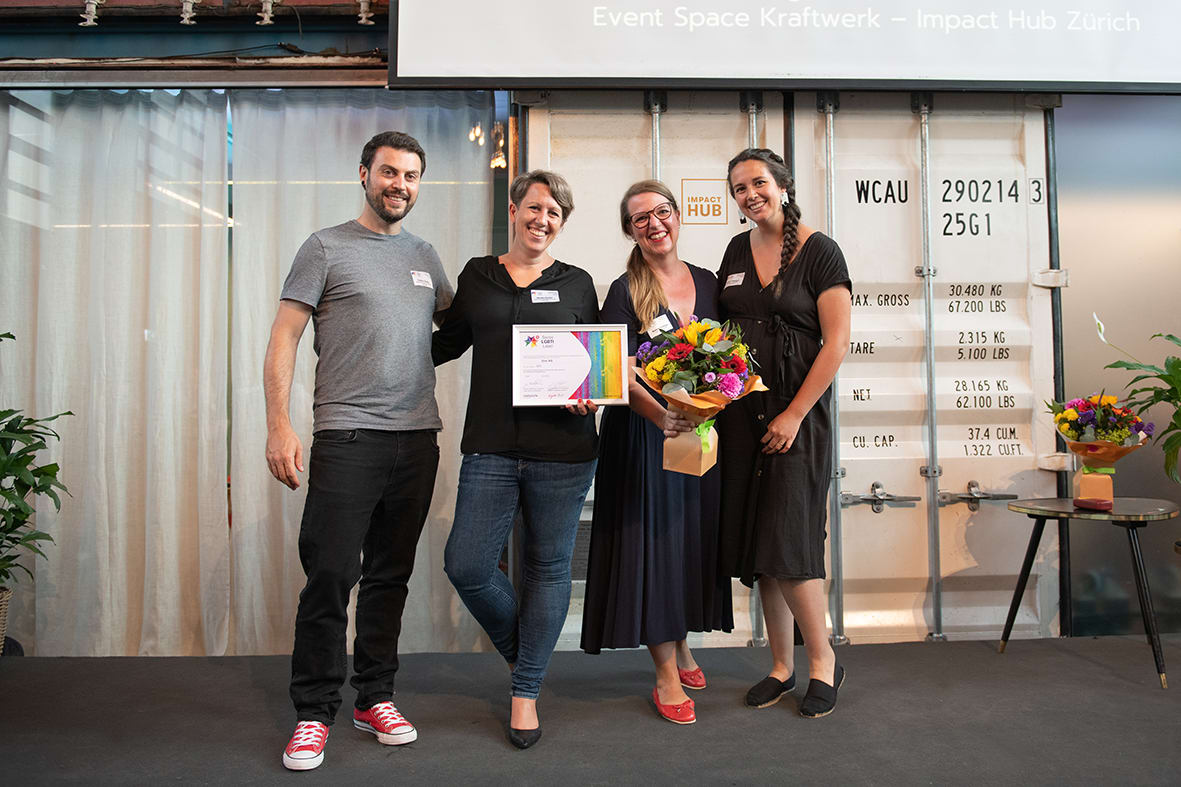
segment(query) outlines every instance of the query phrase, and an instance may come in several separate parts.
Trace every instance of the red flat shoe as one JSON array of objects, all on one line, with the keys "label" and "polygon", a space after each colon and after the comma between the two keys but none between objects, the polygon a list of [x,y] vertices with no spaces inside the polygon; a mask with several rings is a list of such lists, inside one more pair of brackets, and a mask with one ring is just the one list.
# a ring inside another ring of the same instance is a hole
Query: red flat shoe
[{"label": "red flat shoe", "polygon": [[693,700],[689,699],[682,703],[675,705],[665,705],[660,702],[657,689],[654,688],[652,694],[656,709],[659,715],[671,722],[684,725],[696,722]]},{"label": "red flat shoe", "polygon": [[706,681],[702,668],[698,667],[692,670],[686,670],[678,669],[680,682],[683,687],[689,689],[698,690],[706,688]]}]

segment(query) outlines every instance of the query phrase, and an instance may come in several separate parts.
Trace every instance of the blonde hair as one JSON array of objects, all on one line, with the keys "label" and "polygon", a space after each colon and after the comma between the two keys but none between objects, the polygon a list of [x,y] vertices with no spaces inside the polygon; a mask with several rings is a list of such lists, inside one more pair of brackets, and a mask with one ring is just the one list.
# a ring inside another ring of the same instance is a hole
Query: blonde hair
[{"label": "blonde hair", "polygon": [[[637,243],[632,248],[625,265],[633,308],[639,320],[641,330],[646,329],[664,307],[668,306],[668,301],[658,279],[652,270],[644,260],[640,247]],[[679,217],[679,210],[675,197],[665,184],[657,180],[649,179],[635,183],[627,189],[620,203],[621,226],[624,235],[634,240],[631,230],[631,218],[628,212],[628,201],[639,194],[650,193],[658,194],[669,202]]]}]

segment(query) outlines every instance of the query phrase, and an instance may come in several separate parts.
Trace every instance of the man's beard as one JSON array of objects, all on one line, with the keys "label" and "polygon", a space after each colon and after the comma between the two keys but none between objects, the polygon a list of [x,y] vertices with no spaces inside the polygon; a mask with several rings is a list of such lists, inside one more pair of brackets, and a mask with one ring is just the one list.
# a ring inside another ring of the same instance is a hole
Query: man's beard
[{"label": "man's beard", "polygon": [[408,191],[396,191],[391,194],[401,197],[405,200],[403,208],[399,211],[388,210],[384,204],[385,191],[371,191],[366,189],[366,198],[368,203],[378,217],[388,224],[392,224],[401,220],[410,210],[414,203],[411,199]]}]

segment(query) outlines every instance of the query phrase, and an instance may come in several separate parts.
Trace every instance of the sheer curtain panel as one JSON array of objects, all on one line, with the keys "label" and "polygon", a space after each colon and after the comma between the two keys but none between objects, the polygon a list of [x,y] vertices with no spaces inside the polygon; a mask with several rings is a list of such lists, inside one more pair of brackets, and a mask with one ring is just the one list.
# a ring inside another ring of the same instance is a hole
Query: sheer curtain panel
[{"label": "sheer curtain panel", "polygon": [[200,655],[226,652],[230,574],[226,487],[228,263],[226,164],[226,97],[215,91],[152,91],[5,92],[0,129],[2,187],[0,191],[0,330],[16,333],[17,343],[0,345],[0,403],[42,416],[70,409],[75,416],[60,420],[61,441],[49,449],[70,491],[59,515],[44,501],[37,506],[37,524],[55,538],[44,559],[29,563],[36,579],[19,583],[9,631],[37,655]]}]

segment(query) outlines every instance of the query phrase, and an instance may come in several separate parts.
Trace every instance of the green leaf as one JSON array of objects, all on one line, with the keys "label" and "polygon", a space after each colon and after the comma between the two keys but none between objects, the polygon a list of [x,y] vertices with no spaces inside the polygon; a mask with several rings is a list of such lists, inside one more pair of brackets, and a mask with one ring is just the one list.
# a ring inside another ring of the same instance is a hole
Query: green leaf
[{"label": "green leaf", "polygon": [[0,342],[6,339],[11,340],[15,340],[16,337],[10,332],[6,332],[4,333],[0,333]]},{"label": "green leaf", "polygon": [[1106,365],[1104,368],[1121,368],[1136,371],[1145,371],[1152,372],[1156,375],[1164,375],[1164,370],[1159,367],[1148,364],[1118,360]]},{"label": "green leaf", "polygon": [[697,375],[686,371],[675,372],[670,383],[679,385],[687,391],[692,392],[696,391],[697,379]]},{"label": "green leaf", "polygon": [[661,392],[663,394],[670,394],[679,391],[684,391],[685,389],[682,385],[672,382],[668,382],[662,387]]},{"label": "green leaf", "polygon": [[734,346],[734,342],[724,339],[713,345],[704,345],[703,348],[712,353],[726,353],[731,351]]},{"label": "green leaf", "polygon": [[1150,339],[1163,338],[1181,347],[1181,339],[1175,335],[1171,334],[1158,333],[1151,335]]},{"label": "green leaf", "polygon": [[1176,483],[1181,483],[1181,476],[1178,472],[1178,455],[1181,448],[1181,431],[1171,436],[1164,444],[1164,469],[1167,476]]}]

